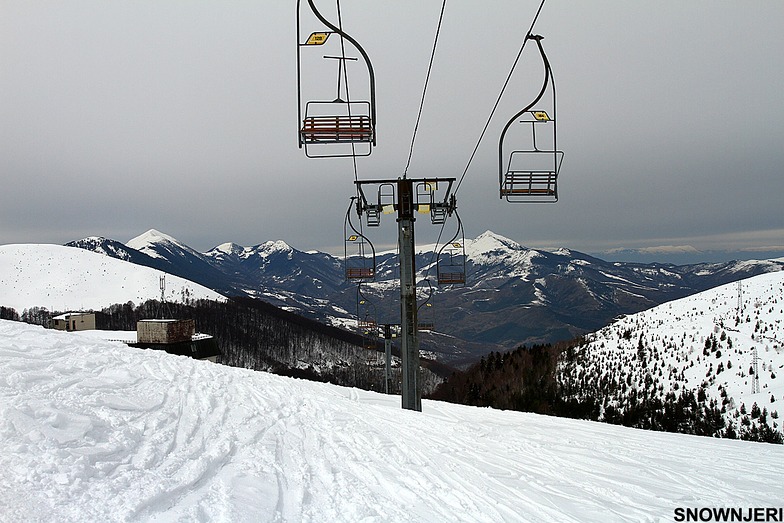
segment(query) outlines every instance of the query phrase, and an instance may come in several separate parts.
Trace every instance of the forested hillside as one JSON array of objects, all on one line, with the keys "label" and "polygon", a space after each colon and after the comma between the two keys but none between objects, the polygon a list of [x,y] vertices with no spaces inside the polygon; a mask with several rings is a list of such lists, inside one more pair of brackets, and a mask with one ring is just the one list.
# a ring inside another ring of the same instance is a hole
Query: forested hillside
[{"label": "forested hillside", "polygon": [[779,443],[783,440],[779,412],[784,400],[784,335],[784,275],[779,272],[749,278],[740,284],[726,285],[619,319],[606,328],[569,343],[524,347],[509,353],[492,353],[464,373],[455,373],[435,392],[434,397],[456,402],[589,419],[647,429]]}]

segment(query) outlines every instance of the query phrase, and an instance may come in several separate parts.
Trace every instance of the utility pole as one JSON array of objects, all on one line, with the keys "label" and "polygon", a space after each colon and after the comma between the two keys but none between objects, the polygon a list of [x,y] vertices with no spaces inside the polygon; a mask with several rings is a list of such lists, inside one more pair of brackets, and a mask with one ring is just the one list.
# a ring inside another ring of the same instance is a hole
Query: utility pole
[{"label": "utility pole", "polygon": [[[421,389],[419,381],[419,344],[417,314],[415,245],[414,227],[416,214],[429,215],[432,224],[441,224],[456,210],[456,200],[451,192],[455,178],[410,179],[406,177],[390,180],[355,181],[358,193],[357,210],[359,214],[366,214],[368,226],[379,226],[381,214],[397,211],[398,237],[400,277],[401,375],[402,409],[421,411]],[[363,188],[368,185],[374,185],[378,189],[369,194],[377,195],[377,200],[372,203],[367,199]],[[440,183],[442,198],[436,199],[435,195],[439,190]],[[394,189],[394,194],[380,188]],[[391,339],[391,332],[387,341],[388,347]]]},{"label": "utility pole", "polygon": [[752,368],[754,374],[752,378],[752,394],[760,392],[759,379],[759,368],[758,363],[759,361],[757,348],[755,345],[752,349]]},{"label": "utility pole", "polygon": [[164,319],[165,294],[166,283],[165,282],[165,275],[161,275],[159,281],[159,285],[161,293],[161,302],[160,309],[161,319]]},{"label": "utility pole", "polygon": [[385,346],[385,393],[389,395],[390,383],[391,361],[392,328],[392,324],[385,324],[383,332],[384,332]]}]

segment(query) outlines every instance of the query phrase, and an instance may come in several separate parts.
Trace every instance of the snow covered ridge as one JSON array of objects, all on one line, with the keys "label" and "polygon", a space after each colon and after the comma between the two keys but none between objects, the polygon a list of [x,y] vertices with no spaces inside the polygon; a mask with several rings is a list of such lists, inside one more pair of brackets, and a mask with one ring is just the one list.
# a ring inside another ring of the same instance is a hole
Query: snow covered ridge
[{"label": "snow covered ridge", "polygon": [[781,501],[779,462],[784,462],[784,447],[629,429],[610,425],[425,401],[422,413],[400,410],[399,398],[216,365],[93,339],[74,333],[55,332],[16,322],[0,321],[0,478],[0,521],[253,521],[403,521],[454,522],[553,521],[564,522],[671,521],[679,507],[767,507]]},{"label": "snow covered ridge", "polygon": [[635,407],[631,397],[664,399],[668,394],[679,395],[681,391],[693,390],[720,411],[724,424],[721,432],[762,439],[768,429],[781,434],[784,419],[784,271],[751,277],[738,283],[729,284],[622,318],[594,334],[586,336],[587,343],[572,361],[563,363],[561,369],[565,381],[573,381],[583,375],[587,387],[575,394],[603,398],[603,417],[619,416]]},{"label": "snow covered ridge", "polygon": [[[0,246],[0,305],[16,309],[20,314],[25,308],[40,307],[62,311],[75,310],[100,309],[116,303],[141,302],[151,299],[160,299],[160,277],[166,273],[82,249],[55,245],[26,244]],[[166,274],[166,300],[179,301],[190,299],[226,300],[223,296],[203,286],[179,277]]]}]

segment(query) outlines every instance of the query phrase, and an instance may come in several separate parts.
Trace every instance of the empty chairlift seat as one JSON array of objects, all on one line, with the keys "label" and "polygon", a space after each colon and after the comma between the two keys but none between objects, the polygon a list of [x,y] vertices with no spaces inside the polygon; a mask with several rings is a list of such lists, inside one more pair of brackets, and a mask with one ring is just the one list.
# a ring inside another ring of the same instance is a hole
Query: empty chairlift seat
[{"label": "empty chairlift seat", "polygon": [[[375,274],[374,268],[369,266],[346,266],[346,278],[350,280],[353,279],[372,279]],[[354,261],[351,263],[369,263],[364,260]]]},{"label": "empty chairlift seat", "polygon": [[[514,150],[510,153],[507,166],[501,178],[500,189],[500,196],[511,202],[556,202],[558,198],[557,181],[561,163],[563,159],[563,152],[555,149],[555,121],[544,111],[529,111],[524,114],[524,119],[518,123],[525,125],[530,125],[530,148]],[[541,142],[545,142],[550,147],[540,148]]]},{"label": "empty chairlift seat", "polygon": [[515,151],[511,153],[507,170],[503,176],[500,189],[501,197],[513,202],[520,201],[550,201],[554,202],[558,200],[557,182],[559,166],[564,153],[560,151]]},{"label": "empty chairlift seat", "polygon": [[372,142],[373,132],[370,117],[366,115],[333,115],[329,116],[308,116],[304,120],[301,131],[303,142],[311,144],[318,143],[367,143]]},{"label": "empty chairlift seat", "polygon": [[322,157],[368,156],[371,152],[375,141],[375,129],[373,119],[370,114],[370,102],[344,102],[339,100],[332,102],[308,102],[300,130],[300,143],[304,146],[307,157]]}]

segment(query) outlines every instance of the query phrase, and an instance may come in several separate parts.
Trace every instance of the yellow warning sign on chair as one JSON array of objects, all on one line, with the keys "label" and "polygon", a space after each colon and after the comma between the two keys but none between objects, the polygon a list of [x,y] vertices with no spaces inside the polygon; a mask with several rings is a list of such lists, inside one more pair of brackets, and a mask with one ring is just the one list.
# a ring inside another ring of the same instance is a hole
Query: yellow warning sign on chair
[{"label": "yellow warning sign on chair", "polygon": [[546,111],[533,111],[532,113],[535,119],[539,121],[550,121],[550,118]]},{"label": "yellow warning sign on chair", "polygon": [[327,32],[313,32],[309,37],[305,45],[321,45],[325,43],[331,33]]}]

